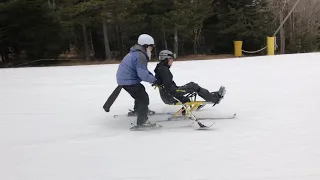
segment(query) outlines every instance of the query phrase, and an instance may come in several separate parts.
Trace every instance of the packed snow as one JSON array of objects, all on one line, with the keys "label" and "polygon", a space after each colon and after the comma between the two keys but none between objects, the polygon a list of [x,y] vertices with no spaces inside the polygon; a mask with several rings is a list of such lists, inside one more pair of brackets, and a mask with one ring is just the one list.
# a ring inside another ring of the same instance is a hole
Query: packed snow
[{"label": "packed snow", "polygon": [[[171,68],[175,82],[180,86],[192,80],[210,91],[217,91],[221,85],[226,86],[227,94],[220,104],[214,107],[208,106],[194,114],[198,117],[214,117],[237,113],[237,118],[228,120],[218,120],[210,130],[201,131],[195,130],[196,124],[191,128],[164,129],[152,131],[130,131],[131,123],[136,121],[134,117],[123,117],[114,118],[115,113],[125,115],[133,106],[133,98],[123,89],[108,114],[101,107],[117,85],[115,77],[118,65],[94,65],[88,66],[0,69],[0,179],[5,180],[213,180],[320,180],[320,119],[318,115],[320,111],[320,53],[305,54],[283,55],[213,60],[175,62]],[[150,109],[160,112],[175,112],[180,106],[168,106],[161,101],[158,91],[148,83],[144,83],[150,98]],[[163,122],[163,127],[189,124],[191,121]],[[147,65],[152,72],[156,64],[154,62]],[[154,116],[150,120],[167,118],[167,116]],[[213,121],[202,121],[208,123]]]}]

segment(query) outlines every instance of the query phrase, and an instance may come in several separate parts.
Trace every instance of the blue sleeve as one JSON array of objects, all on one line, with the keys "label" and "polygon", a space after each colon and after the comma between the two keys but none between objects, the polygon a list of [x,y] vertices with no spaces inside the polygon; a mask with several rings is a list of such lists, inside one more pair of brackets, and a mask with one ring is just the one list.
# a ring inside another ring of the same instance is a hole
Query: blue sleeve
[{"label": "blue sleeve", "polygon": [[143,56],[145,55],[140,55],[140,53],[138,53],[138,55],[136,63],[136,68],[138,76],[142,81],[145,81],[151,83],[155,82],[155,80],[156,80],[154,76],[147,68],[147,58]]}]

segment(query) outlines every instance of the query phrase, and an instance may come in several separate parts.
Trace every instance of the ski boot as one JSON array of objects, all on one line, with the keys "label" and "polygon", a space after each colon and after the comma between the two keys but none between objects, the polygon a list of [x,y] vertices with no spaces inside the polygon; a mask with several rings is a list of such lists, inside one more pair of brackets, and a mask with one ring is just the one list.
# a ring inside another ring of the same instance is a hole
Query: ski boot
[{"label": "ski boot", "polygon": [[146,119],[144,123],[136,123],[138,124],[130,128],[130,130],[137,131],[137,130],[141,130],[156,129],[161,128],[162,126],[155,123],[153,123],[147,119],[149,118],[147,117],[144,118]]},{"label": "ski boot", "polygon": [[[137,116],[137,112],[138,111],[134,110],[129,109],[128,116]],[[149,109],[148,110],[148,115],[154,115],[155,113],[156,112]]]},{"label": "ski boot", "polygon": [[215,104],[213,106],[220,103],[222,99],[223,99],[225,94],[226,94],[226,91],[224,86],[221,86],[218,91],[210,93],[216,95],[218,98],[217,102],[215,102]]}]

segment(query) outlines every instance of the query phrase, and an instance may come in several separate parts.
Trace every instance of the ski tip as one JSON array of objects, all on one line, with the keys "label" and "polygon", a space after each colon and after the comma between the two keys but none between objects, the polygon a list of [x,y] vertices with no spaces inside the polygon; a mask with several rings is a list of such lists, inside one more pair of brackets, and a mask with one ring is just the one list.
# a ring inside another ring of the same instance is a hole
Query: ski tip
[{"label": "ski tip", "polygon": [[203,127],[199,127],[195,130],[212,130],[211,126],[212,126],[211,124],[210,126]]},{"label": "ski tip", "polygon": [[211,128],[207,127],[201,127],[197,128],[197,130],[211,130]]},{"label": "ski tip", "polygon": [[207,126],[201,123],[201,126],[198,122],[199,126],[197,129],[198,130],[208,130],[215,124],[215,120],[211,125]]}]

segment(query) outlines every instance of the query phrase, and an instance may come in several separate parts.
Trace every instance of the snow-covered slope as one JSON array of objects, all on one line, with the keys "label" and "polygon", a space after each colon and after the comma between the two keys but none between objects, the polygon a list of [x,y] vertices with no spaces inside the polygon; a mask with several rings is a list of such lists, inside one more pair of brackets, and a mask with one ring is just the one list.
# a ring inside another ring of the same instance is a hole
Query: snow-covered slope
[{"label": "snow-covered slope", "polygon": [[[126,114],[133,105],[133,99],[123,90],[108,114],[101,107],[116,86],[115,75],[118,65],[5,69],[0,69],[0,179],[7,180],[213,180],[320,180],[320,119],[318,115],[320,108],[320,53],[215,60],[175,62],[172,68],[175,80],[178,85],[193,81],[212,91],[217,90],[223,84],[228,91],[222,103],[213,108],[209,106],[194,114],[200,117],[215,116],[237,112],[237,119],[217,121],[210,131],[197,131],[191,128],[175,129],[166,129],[158,131],[138,132],[129,131],[130,123],[135,121],[135,118],[113,118],[113,114]],[[144,83],[150,98],[150,108],[158,112],[172,112],[180,108],[163,104],[158,93],[150,84]],[[156,63],[150,63],[149,68],[153,71]]]}]

